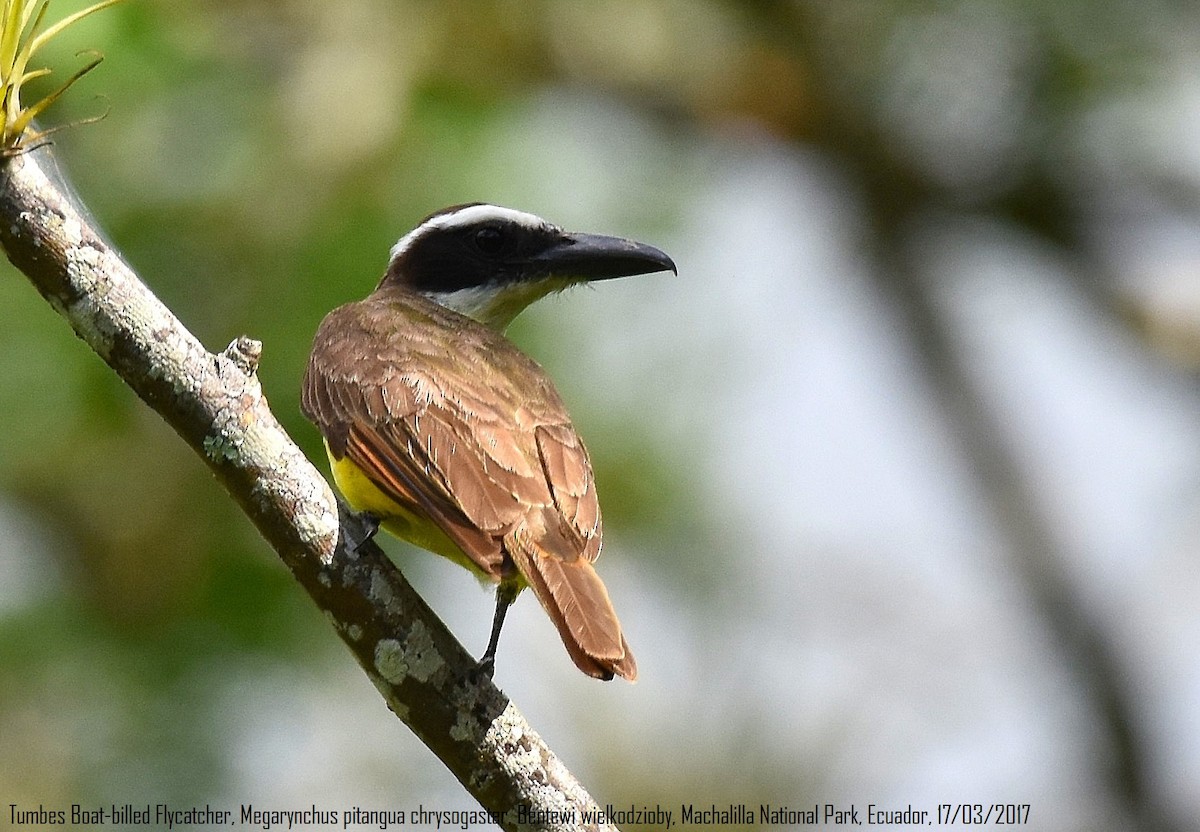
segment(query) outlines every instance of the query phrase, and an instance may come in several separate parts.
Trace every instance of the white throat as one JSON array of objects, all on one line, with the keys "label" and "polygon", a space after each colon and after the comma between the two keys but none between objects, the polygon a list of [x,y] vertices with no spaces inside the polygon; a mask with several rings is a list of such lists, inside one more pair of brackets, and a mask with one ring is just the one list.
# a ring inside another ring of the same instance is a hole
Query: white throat
[{"label": "white throat", "polygon": [[517,315],[532,303],[548,294],[561,291],[576,282],[568,279],[544,279],[534,281],[504,284],[492,284],[481,286],[474,286],[443,293],[434,292],[426,293],[426,297],[444,307],[471,318],[499,332],[505,331]]}]

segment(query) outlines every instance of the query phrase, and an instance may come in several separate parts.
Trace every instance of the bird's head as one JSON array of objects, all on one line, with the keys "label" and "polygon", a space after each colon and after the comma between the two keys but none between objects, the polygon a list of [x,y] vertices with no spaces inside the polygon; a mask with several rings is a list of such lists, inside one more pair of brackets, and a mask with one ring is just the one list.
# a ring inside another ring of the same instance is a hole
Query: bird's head
[{"label": "bird's head", "polygon": [[677,269],[669,256],[652,246],[616,237],[568,232],[532,214],[487,204],[479,203],[449,207],[430,215],[392,247],[390,263],[379,287],[398,286],[423,294],[438,303],[501,331],[528,305],[547,294],[578,283]]}]

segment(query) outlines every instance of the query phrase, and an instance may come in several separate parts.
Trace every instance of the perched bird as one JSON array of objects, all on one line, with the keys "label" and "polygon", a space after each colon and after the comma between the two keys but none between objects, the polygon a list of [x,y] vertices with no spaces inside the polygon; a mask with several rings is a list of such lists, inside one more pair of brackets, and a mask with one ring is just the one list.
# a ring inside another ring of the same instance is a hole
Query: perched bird
[{"label": "perched bird", "polygon": [[620,238],[567,232],[530,213],[478,203],[451,207],[430,215],[396,244],[382,281],[366,299],[339,307],[325,317],[316,334],[303,385],[302,410],[323,435],[337,486],[354,509],[368,514],[390,533],[455,562],[497,586],[495,619],[481,666],[490,675],[506,609],[528,585],[553,621],[574,663],[590,677],[636,679],[637,667],[605,587],[593,565],[601,551],[601,515],[589,456],[548,374],[501,334],[518,313],[533,301],[577,283],[677,269],[671,258],[656,248]]}]

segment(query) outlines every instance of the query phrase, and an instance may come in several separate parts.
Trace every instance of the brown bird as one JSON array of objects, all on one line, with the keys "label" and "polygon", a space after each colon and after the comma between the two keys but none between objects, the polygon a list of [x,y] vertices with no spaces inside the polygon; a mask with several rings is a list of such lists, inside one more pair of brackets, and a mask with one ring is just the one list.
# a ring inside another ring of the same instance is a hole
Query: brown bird
[{"label": "brown bird", "polygon": [[318,328],[303,385],[302,411],[322,432],[337,486],[353,508],[374,518],[389,532],[458,563],[497,587],[495,619],[481,666],[490,675],[506,609],[528,585],[554,623],[574,663],[595,678],[636,678],[637,668],[606,589],[593,566],[603,545],[601,516],[589,457],[549,376],[501,334],[518,313],[540,297],[578,283],[676,269],[672,259],[656,248],[624,239],[567,232],[531,214],[483,203],[450,207],[429,216],[395,245],[381,283],[365,300],[341,306],[327,315]]}]

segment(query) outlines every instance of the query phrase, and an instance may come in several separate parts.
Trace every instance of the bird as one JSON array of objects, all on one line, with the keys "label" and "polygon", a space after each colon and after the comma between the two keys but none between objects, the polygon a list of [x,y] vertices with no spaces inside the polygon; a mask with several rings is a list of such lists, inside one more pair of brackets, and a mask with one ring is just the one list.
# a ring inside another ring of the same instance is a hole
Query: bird
[{"label": "bird", "polygon": [[577,284],[658,272],[679,273],[673,260],[658,248],[623,238],[566,231],[534,214],[477,201],[432,212],[393,246],[381,281],[365,299],[335,308],[318,326],[303,381],[300,409],[322,435],[336,485],[350,507],[390,533],[460,565],[496,588],[496,604],[488,645],[478,665],[490,678],[506,611],[523,589],[530,587],[557,630],[574,665],[592,678],[637,680],[637,666],[605,586],[594,566],[602,548],[602,520],[591,461],[561,398],[545,370],[503,335],[513,318],[534,301]]}]

